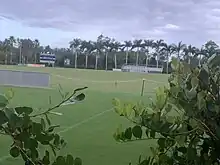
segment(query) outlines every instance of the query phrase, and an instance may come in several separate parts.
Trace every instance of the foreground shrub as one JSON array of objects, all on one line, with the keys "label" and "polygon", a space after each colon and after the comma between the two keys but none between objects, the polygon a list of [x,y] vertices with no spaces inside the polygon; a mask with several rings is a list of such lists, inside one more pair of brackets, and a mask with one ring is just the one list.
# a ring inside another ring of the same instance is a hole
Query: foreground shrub
[{"label": "foreground shrub", "polygon": [[[10,92],[5,95],[0,95],[0,134],[8,137],[12,139],[13,143],[9,147],[9,152],[11,156],[15,158],[21,156],[25,163],[25,165],[82,165],[82,161],[79,157],[74,158],[71,154],[64,156],[57,155],[57,151],[63,148],[66,144],[65,140],[54,130],[60,125],[54,125],[50,120],[50,115],[60,115],[60,113],[53,111],[57,108],[70,99],[74,97],[74,99],[80,101],[84,99],[85,95],[81,93],[77,95],[78,92],[86,88],[87,87],[74,90],[71,94],[60,92],[62,96],[62,101],[56,105],[44,111],[38,113],[31,107],[8,107],[9,101],[13,96],[11,92]],[[40,156],[39,147],[40,145],[44,146],[43,148],[45,149],[44,154]],[[39,118],[40,122],[36,122]]]},{"label": "foreground shrub", "polygon": [[157,142],[157,148],[150,147],[152,154],[145,159],[139,158],[139,165],[213,165],[220,164],[220,88],[220,69],[219,65],[220,57],[215,55],[208,60],[208,62],[200,67],[193,67],[188,64],[180,62],[176,59],[173,59],[171,64],[173,71],[168,80],[168,87],[159,87],[156,91],[156,99],[146,106],[140,103],[134,105],[129,103],[122,103],[119,99],[114,99],[113,102],[116,111],[119,115],[124,117],[131,121],[135,125],[124,130],[118,129],[114,135],[114,138],[118,141],[124,142],[143,139],[155,139]]}]

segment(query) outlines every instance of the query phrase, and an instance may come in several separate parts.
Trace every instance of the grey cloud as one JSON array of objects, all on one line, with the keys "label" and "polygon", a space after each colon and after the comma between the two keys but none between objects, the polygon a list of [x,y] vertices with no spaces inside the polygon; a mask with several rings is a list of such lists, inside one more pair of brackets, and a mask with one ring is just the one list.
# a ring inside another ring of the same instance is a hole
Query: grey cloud
[{"label": "grey cloud", "polygon": [[170,42],[176,42],[181,40],[188,43],[199,45],[203,43],[208,39],[218,40],[217,36],[220,36],[220,31],[217,30],[220,26],[220,0],[152,0],[154,1],[146,0],[94,0],[67,0],[63,1],[59,0],[21,0],[17,1],[13,0],[1,0],[0,15],[8,19],[15,19],[29,26],[47,28],[55,28],[67,31],[75,32],[80,35],[85,32],[98,33],[98,32],[118,38],[120,40],[131,39],[132,37],[141,38],[150,38],[157,39],[162,38]]}]

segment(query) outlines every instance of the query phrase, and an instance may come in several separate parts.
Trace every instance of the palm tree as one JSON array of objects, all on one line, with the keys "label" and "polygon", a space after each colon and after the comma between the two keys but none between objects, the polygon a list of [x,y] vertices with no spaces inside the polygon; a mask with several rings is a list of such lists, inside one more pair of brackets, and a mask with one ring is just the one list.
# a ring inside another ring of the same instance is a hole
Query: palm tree
[{"label": "palm tree", "polygon": [[149,54],[149,50],[153,45],[153,40],[144,40],[144,45],[145,49],[144,47],[145,50],[146,60],[145,64],[146,62],[146,66],[148,66]]},{"label": "palm tree", "polygon": [[37,62],[37,53],[39,53],[39,51],[40,43],[38,39],[36,39],[33,41],[34,53],[34,59],[35,65]]},{"label": "palm tree", "polygon": [[5,53],[5,64],[7,64],[8,58],[8,52],[10,51],[11,45],[10,40],[6,38],[3,42],[3,45]]},{"label": "palm tree", "polygon": [[125,62],[126,66],[128,64],[128,60],[129,48],[133,47],[132,46],[132,42],[130,41],[124,41],[124,44],[122,50],[125,48],[126,48],[126,53]]},{"label": "palm tree", "polygon": [[13,37],[15,36],[10,36],[9,38],[10,52],[10,63],[12,63],[12,59],[13,57],[12,56],[13,52],[12,51],[13,47],[16,42],[15,38]]},{"label": "palm tree", "polygon": [[105,38],[102,34],[100,35],[99,35],[96,42],[94,42],[94,46],[96,51],[95,58],[96,59],[95,64],[95,69],[99,68],[98,67],[98,60],[99,56],[103,54],[104,48],[104,38]]},{"label": "palm tree", "polygon": [[184,55],[184,59],[188,59],[188,64],[192,63],[191,62],[191,60],[192,56],[196,53],[196,47],[192,46],[193,45],[189,45],[183,49]]},{"label": "palm tree", "polygon": [[72,39],[74,40],[69,43],[70,45],[71,50],[72,49],[74,55],[75,53],[75,61],[74,65],[75,63],[75,68],[77,68],[77,57],[79,52],[79,48],[81,44],[81,39],[77,38],[74,38],[76,39]]},{"label": "palm tree", "polygon": [[142,43],[142,39],[137,39],[133,41],[133,44],[131,50],[137,48],[136,57],[136,65],[140,64],[139,63],[139,57],[140,49],[144,47],[144,45]]},{"label": "palm tree", "polygon": [[174,49],[177,54],[177,57],[179,60],[182,52],[186,47],[186,45],[181,42],[183,41],[180,41],[177,45],[173,44],[172,45]]},{"label": "palm tree", "polygon": [[166,53],[166,62],[167,66],[166,64],[166,71],[168,75],[169,72],[169,57],[171,57],[172,53],[175,51],[172,45],[169,45],[165,43],[163,45],[163,49],[162,47],[161,51],[165,51]]},{"label": "palm tree", "polygon": [[85,58],[86,56],[85,63],[85,68],[88,68],[88,57],[95,48],[94,47],[94,43],[91,41],[85,41],[85,40],[81,42],[80,50],[81,48],[82,52],[86,53],[85,54]]},{"label": "palm tree", "polygon": [[163,42],[165,41],[161,39],[159,40],[158,40],[154,42],[153,41],[152,48],[154,48],[156,52],[157,60],[156,59],[157,64],[156,64],[158,69],[159,65],[160,56],[159,58],[160,52],[161,47],[166,43]]},{"label": "palm tree", "polygon": [[115,69],[117,69],[117,53],[121,45],[120,42],[115,41],[115,42],[112,43],[112,47],[114,52],[114,57]]},{"label": "palm tree", "polygon": [[104,48],[104,50],[103,48],[105,55],[105,69],[107,72],[108,68],[108,53],[111,52],[112,49],[111,46],[112,39],[108,38],[110,37],[105,37],[104,44],[103,42],[104,46],[103,44]]}]

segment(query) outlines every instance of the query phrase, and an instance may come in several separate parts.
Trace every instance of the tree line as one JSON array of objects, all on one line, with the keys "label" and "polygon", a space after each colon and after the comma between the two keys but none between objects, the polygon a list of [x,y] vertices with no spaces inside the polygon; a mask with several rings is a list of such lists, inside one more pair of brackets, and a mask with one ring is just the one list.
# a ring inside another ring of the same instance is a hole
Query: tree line
[{"label": "tree line", "polygon": [[[212,40],[208,41],[200,48],[180,42],[176,44],[170,44],[166,43],[163,39],[158,40],[144,39],[138,39],[120,42],[113,38],[107,37],[109,36],[99,35],[96,41],[89,41],[76,38],[69,42],[69,48],[51,48],[51,45],[43,46],[41,45],[38,39],[30,40],[32,39],[26,39],[16,38],[12,36],[1,41],[0,39],[0,64],[16,64],[20,63],[24,64],[31,63],[40,63],[39,59],[41,52],[46,52],[55,53],[56,59],[55,66],[64,67],[86,68],[91,69],[98,69],[109,70],[113,68],[120,68],[123,64],[144,65],[154,67],[163,67],[167,72],[169,65],[169,61],[172,56],[176,56],[178,59],[192,63],[199,64],[220,50],[218,45]],[[70,65],[65,65],[65,60],[70,59]]]}]

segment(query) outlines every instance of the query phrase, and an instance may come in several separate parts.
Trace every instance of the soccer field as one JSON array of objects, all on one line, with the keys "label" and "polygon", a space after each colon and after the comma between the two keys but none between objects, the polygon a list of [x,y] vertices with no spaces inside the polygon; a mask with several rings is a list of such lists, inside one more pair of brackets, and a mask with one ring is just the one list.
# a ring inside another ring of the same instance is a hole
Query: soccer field
[{"label": "soccer field", "polygon": [[[0,92],[2,93],[11,88],[15,91],[15,96],[10,104],[14,106],[22,105],[23,106],[31,106],[35,108],[45,108],[49,107],[49,97],[51,96],[53,105],[61,101],[61,99],[58,89],[60,83],[64,91],[70,91],[80,87],[86,86],[89,88],[84,91],[86,95],[86,99],[82,102],[72,105],[68,105],[60,107],[55,111],[64,113],[62,116],[52,116],[52,123],[61,125],[61,127],[56,130],[63,136],[67,143],[67,147],[62,150],[59,154],[67,153],[71,153],[75,156],[82,158],[84,165],[128,165],[129,162],[136,163],[140,154],[144,156],[150,153],[149,146],[154,145],[153,140],[124,143],[119,143],[114,140],[113,134],[117,127],[121,124],[125,127],[131,124],[122,117],[119,117],[112,108],[111,100],[115,97],[119,98],[125,101],[131,101],[133,102],[141,100],[147,103],[149,97],[153,97],[155,88],[161,86],[166,85],[168,75],[156,74],[130,73],[103,71],[54,68],[36,68],[12,66],[0,66],[0,69],[7,69],[37,71],[50,73],[50,84],[51,88],[47,89],[25,88],[0,86]],[[6,165],[23,164],[20,158],[15,159],[8,156],[9,152],[9,148],[11,141],[9,137],[1,136],[0,165]],[[146,79],[143,98],[140,96],[142,83],[143,78]]]}]

